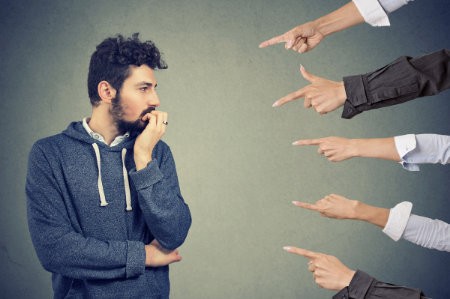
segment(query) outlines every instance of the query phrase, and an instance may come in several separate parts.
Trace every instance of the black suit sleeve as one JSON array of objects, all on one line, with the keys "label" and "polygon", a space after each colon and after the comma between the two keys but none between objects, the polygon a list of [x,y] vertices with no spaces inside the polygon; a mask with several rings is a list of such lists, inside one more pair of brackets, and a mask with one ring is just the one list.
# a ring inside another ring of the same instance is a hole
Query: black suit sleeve
[{"label": "black suit sleeve", "polygon": [[444,49],[439,51],[426,54],[414,58],[407,56],[403,56],[384,67],[363,75],[344,77],[344,84],[347,96],[342,114],[342,118],[349,119],[364,111],[390,106],[406,102],[421,97],[434,95],[450,88],[450,50]]},{"label": "black suit sleeve", "polygon": [[344,288],[331,298],[336,299],[405,299],[428,299],[420,289],[399,286],[379,281],[362,271],[357,270],[349,286]]}]

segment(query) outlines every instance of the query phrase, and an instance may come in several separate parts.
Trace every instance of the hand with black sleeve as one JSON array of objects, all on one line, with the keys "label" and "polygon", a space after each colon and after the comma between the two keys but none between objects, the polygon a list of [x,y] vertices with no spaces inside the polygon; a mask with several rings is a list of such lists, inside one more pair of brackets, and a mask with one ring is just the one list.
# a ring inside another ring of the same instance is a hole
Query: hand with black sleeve
[{"label": "hand with black sleeve", "polygon": [[439,94],[450,87],[450,50],[444,49],[439,51],[427,54],[414,58],[407,56],[403,56],[384,67],[363,75],[344,77],[342,82],[331,81],[311,74],[301,67],[301,72],[304,78],[311,82],[311,84],[276,101],[273,106],[278,107],[296,99],[305,98],[304,104],[305,108],[312,108],[321,115],[331,112],[343,106],[342,118],[349,119],[365,111],[400,104],[417,98]]},{"label": "hand with black sleeve", "polygon": [[403,103],[417,98],[435,95],[445,90],[450,88],[450,50],[443,49],[438,51],[422,55],[415,58],[404,56],[381,68],[363,75],[344,77],[343,81],[347,98],[345,102],[342,117],[343,118],[349,119],[362,112]]},{"label": "hand with black sleeve", "polygon": [[402,299],[406,298],[427,299],[420,289],[395,285],[377,280],[361,270],[353,271],[347,268],[340,260],[333,256],[289,246],[283,248],[288,252],[297,254],[306,257],[310,260],[308,270],[313,273],[313,278],[320,287],[331,290],[340,291],[331,298],[335,299]]}]

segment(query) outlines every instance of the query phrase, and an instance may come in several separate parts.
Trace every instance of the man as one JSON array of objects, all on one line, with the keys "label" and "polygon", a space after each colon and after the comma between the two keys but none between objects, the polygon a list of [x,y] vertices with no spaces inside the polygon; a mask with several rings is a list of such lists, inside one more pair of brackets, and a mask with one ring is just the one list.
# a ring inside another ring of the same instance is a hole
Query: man
[{"label": "man", "polygon": [[93,108],[92,117],[79,122],[74,122],[60,134],[37,141],[30,152],[26,187],[29,229],[36,252],[41,263],[46,270],[52,272],[54,298],[169,298],[170,287],[167,264],[181,260],[176,248],[184,242],[191,224],[190,212],[181,195],[174,162],[170,149],[161,139],[168,124],[166,113],[154,109],[161,104],[155,91],[156,85],[153,70],[167,68],[158,50],[151,41],[141,42],[135,33],[132,38],[125,39],[121,36],[105,39],[92,55],[89,68],[88,83],[89,96]]}]

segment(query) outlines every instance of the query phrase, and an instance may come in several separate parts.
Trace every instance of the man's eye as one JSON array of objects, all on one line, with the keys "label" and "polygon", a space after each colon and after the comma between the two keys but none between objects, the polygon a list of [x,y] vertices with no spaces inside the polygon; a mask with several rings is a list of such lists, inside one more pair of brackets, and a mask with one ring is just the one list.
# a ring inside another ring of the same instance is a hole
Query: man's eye
[{"label": "man's eye", "polygon": [[140,90],[145,91],[147,91],[147,87],[142,87],[144,88],[140,88]]}]

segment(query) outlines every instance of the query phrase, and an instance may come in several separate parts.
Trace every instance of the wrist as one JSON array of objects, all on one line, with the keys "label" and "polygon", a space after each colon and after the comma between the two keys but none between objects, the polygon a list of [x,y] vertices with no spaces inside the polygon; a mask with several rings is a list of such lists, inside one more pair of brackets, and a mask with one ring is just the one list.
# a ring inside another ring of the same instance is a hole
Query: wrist
[{"label": "wrist", "polygon": [[349,3],[345,5],[337,10],[331,13],[316,20],[317,25],[320,32],[325,36],[327,36],[350,27],[364,22],[364,19],[356,6],[353,2],[349,2]]},{"label": "wrist", "polygon": [[356,200],[354,201],[356,202],[355,206],[352,220],[368,221],[368,208],[369,210],[370,206]]},{"label": "wrist", "polygon": [[318,32],[319,32],[325,37],[331,34],[332,33],[328,30],[326,29],[330,26],[329,25],[327,21],[326,16],[325,16],[311,22]]},{"label": "wrist", "polygon": [[343,106],[344,105],[347,98],[344,82],[342,81],[337,83],[339,84],[339,88],[338,95],[341,106]]},{"label": "wrist", "polygon": [[134,157],[135,162],[136,166],[136,171],[138,171],[146,167],[148,163],[152,161],[152,159],[151,154],[140,154],[135,152]]},{"label": "wrist", "polygon": [[350,147],[350,154],[352,158],[356,157],[360,157],[361,153],[360,151],[361,141],[360,139],[350,139],[350,143],[349,141]]},{"label": "wrist", "polygon": [[145,252],[146,256],[145,261],[145,266],[148,267],[151,265],[151,260],[149,252],[149,245],[145,245]]},{"label": "wrist", "polygon": [[350,285],[350,283],[352,280],[356,272],[357,271],[355,271],[348,269],[347,273],[346,273],[342,282],[341,289],[342,289]]}]

